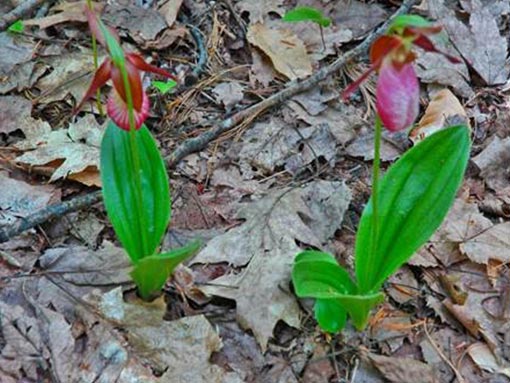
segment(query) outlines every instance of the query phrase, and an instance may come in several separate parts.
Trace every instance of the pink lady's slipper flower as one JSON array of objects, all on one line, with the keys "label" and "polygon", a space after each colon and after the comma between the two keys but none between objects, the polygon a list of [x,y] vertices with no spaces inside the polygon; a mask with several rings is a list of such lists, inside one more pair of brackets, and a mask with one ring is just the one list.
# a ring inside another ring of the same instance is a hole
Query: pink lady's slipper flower
[{"label": "pink lady's slipper flower", "polygon": [[412,125],[419,113],[419,82],[412,63],[416,57],[411,49],[413,45],[419,46],[426,51],[440,53],[447,57],[451,61],[457,64],[459,60],[436,49],[431,41],[426,35],[440,32],[442,27],[434,26],[401,26],[400,28],[390,29],[390,34],[379,37],[371,46],[370,55],[371,67],[344,91],[343,96],[345,100],[373,71],[377,71],[379,75],[376,90],[376,106],[377,112],[384,126],[392,132],[403,130]]},{"label": "pink lady's slipper flower", "polygon": [[[107,58],[97,69],[90,86],[82,100],[76,108],[76,112],[83,106],[84,102],[90,98],[99,88],[103,86],[111,79],[113,83],[113,88],[107,102],[107,111],[108,115],[118,127],[124,130],[130,130],[127,94],[124,84],[121,70],[114,62],[111,58]],[[151,72],[176,80],[174,76],[162,69],[146,63],[140,55],[131,52],[124,54],[125,58],[125,67],[127,74],[132,98],[135,121],[135,129],[139,129],[149,114],[149,100],[142,86],[141,76],[140,71]],[[93,12],[86,8],[86,12],[90,29],[100,43],[107,48],[106,39],[101,31],[98,20]],[[114,31],[112,35],[118,40],[117,36]]]}]

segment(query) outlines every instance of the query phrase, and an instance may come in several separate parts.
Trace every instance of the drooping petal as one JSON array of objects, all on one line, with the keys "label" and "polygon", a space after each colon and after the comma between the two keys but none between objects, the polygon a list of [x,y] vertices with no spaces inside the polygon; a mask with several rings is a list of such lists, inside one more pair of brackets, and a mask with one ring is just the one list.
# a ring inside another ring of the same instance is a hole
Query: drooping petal
[{"label": "drooping petal", "polygon": [[174,80],[177,80],[177,78],[165,70],[149,64],[138,54],[130,52],[130,53],[126,54],[126,59],[137,68],[140,70],[147,72],[155,73]]},{"label": "drooping petal", "polygon": [[[108,99],[107,106],[107,114],[119,128],[128,131],[130,130],[129,117],[129,113],[127,105],[115,89],[113,89]],[[145,92],[142,92],[142,102],[140,110],[134,110],[135,124],[135,129],[138,130],[148,116],[150,105],[149,100]]]},{"label": "drooping petal", "polygon": [[419,84],[414,67],[410,63],[403,66],[399,69],[394,66],[390,60],[384,60],[380,70],[379,75],[376,92],[376,105],[377,111],[385,127],[391,131],[399,131],[410,127],[417,117],[419,110]]},{"label": "drooping petal", "polygon": [[376,39],[374,43],[371,46],[369,54],[370,60],[373,65],[377,65],[377,67],[381,64],[382,60],[397,49],[402,46],[402,41],[399,37],[395,36],[383,35]]},{"label": "drooping petal", "polygon": [[428,52],[431,52],[440,54],[447,58],[450,62],[456,64],[461,63],[461,60],[458,58],[440,50],[436,48],[432,41],[427,37],[423,35],[418,36],[413,42],[414,45],[418,46],[424,50]]},{"label": "drooping petal", "polygon": [[[127,73],[133,102],[133,106],[135,110],[140,110],[143,100],[143,90],[140,73],[136,67],[132,65],[129,61],[126,61],[125,66]],[[125,103],[127,103],[127,95],[125,90],[124,83],[120,69],[114,66],[112,67],[111,76],[114,86],[116,90]]]},{"label": "drooping petal", "polygon": [[342,98],[344,101],[348,99],[351,94],[357,89],[358,89],[361,84],[362,83],[368,78],[370,74],[376,70],[376,66],[372,65],[368,70],[363,73],[363,74],[347,87],[345,89],[342,93]]},{"label": "drooping petal", "polygon": [[88,89],[83,98],[75,109],[76,113],[81,109],[85,101],[89,99],[96,91],[104,85],[110,78],[112,66],[111,60],[107,58],[98,68],[96,71],[92,81]]}]

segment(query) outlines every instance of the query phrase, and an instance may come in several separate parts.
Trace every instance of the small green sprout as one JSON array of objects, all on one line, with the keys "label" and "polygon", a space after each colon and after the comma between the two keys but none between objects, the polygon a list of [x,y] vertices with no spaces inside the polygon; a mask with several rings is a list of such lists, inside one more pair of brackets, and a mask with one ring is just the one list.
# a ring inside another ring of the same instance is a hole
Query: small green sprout
[{"label": "small green sprout", "polygon": [[321,38],[323,46],[323,50],[325,50],[325,42],[324,38],[323,27],[329,27],[331,24],[331,19],[327,17],[319,10],[315,8],[305,6],[301,6],[287,12],[282,19],[283,21],[288,22],[297,22],[310,21],[315,23],[319,26],[320,30]]},{"label": "small green sprout", "polygon": [[177,82],[171,79],[167,80],[169,81],[161,81],[153,80],[151,84],[154,87],[162,94],[164,95],[176,87],[177,83]]},{"label": "small green sprout", "polygon": [[12,33],[15,33],[19,34],[23,32],[25,27],[22,20],[17,20],[17,21],[8,27],[8,31]]}]

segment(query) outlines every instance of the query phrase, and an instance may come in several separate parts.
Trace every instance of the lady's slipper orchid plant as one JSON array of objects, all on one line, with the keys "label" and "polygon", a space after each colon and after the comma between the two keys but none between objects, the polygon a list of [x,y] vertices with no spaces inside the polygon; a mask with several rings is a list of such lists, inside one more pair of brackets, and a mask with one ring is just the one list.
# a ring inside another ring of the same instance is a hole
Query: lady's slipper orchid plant
[{"label": "lady's slipper orchid plant", "polygon": [[111,32],[87,7],[86,12],[90,28],[96,39],[107,49],[109,56],[98,68],[90,86],[76,110],[111,78],[113,85],[113,89],[107,104],[107,113],[111,119],[105,131],[101,145],[100,169],[106,210],[116,233],[134,265],[131,275],[142,298],[149,299],[160,290],[175,267],[182,261],[196,252],[199,247],[199,243],[193,243],[185,247],[164,253],[159,253],[159,247],[170,220],[171,206],[168,177],[162,157],[151,134],[144,124],[149,112],[149,100],[142,87],[140,71],[152,72],[168,78],[176,78],[166,71],[146,63],[140,55],[133,53],[124,53],[115,32]]},{"label": "lady's slipper orchid plant", "polygon": [[361,330],[366,326],[370,310],[385,298],[380,290],[386,279],[411,257],[416,250],[425,243],[439,226],[446,215],[460,186],[469,157],[470,145],[469,129],[462,125],[445,128],[428,137],[411,149],[390,167],[383,178],[379,181],[379,162],[382,125],[390,131],[400,131],[411,126],[419,112],[419,83],[413,67],[415,56],[412,47],[417,46],[429,51],[445,55],[449,60],[457,63],[457,59],[437,50],[427,36],[439,32],[441,28],[418,16],[405,15],[396,18],[386,34],[375,41],[370,50],[371,68],[343,92],[345,98],[375,70],[379,73],[376,94],[377,115],[375,122],[374,157],[372,181],[372,195],[362,214],[357,232],[355,250],[355,269],[356,281],[340,266],[332,255],[319,251],[304,251],[297,255],[292,272],[292,278],[296,293],[300,297],[316,298],[314,310],[319,325],[327,332],[337,332],[344,328],[348,314],[356,327]]}]

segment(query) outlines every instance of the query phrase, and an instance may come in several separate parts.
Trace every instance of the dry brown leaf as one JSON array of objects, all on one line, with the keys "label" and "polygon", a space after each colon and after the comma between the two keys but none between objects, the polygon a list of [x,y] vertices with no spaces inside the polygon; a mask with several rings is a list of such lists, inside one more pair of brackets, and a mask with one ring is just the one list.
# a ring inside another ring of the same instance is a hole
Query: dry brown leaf
[{"label": "dry brown leaf", "polygon": [[244,95],[243,91],[244,87],[237,82],[224,82],[215,86],[212,91],[215,95],[216,100],[222,103],[229,112],[236,104],[243,100]]},{"label": "dry brown leaf", "polygon": [[258,48],[270,58],[276,70],[292,80],[309,76],[312,72],[312,67],[310,58],[302,41],[291,31],[287,29],[271,29],[262,24],[258,23],[250,26],[247,33],[247,38],[250,43]]},{"label": "dry brown leaf", "polygon": [[227,372],[220,367],[209,362],[212,353],[220,350],[222,346],[221,340],[215,330],[203,315],[187,317],[174,321],[163,321],[166,310],[166,304],[162,297],[151,303],[142,302],[138,300],[134,303],[128,303],[124,302],[121,288],[117,288],[103,295],[89,297],[89,301],[97,307],[106,318],[114,322],[125,331],[132,352],[158,372],[164,372],[159,381],[182,383],[188,382],[199,383],[242,383],[236,372]]},{"label": "dry brown leaf", "polygon": [[510,137],[502,139],[495,135],[494,137],[487,147],[480,153],[472,159],[481,171],[480,174],[490,188],[497,192],[502,190],[510,186],[510,166],[507,165],[510,163]]},{"label": "dry brown leaf", "polygon": [[[36,18],[23,21],[24,25],[29,26],[37,26],[42,29],[44,29],[59,24],[67,22],[76,22],[87,23],[87,18],[84,9],[88,6],[86,1],[80,1],[76,2],[68,2],[62,3],[52,8],[52,11],[59,12],[48,16],[40,18]],[[104,7],[103,3],[93,2],[92,4],[95,13],[100,14]]]},{"label": "dry brown leaf", "polygon": [[465,242],[460,244],[460,249],[468,258],[474,262],[488,265],[490,260],[496,260],[502,263],[506,263],[510,262],[510,222],[499,223],[483,231],[476,235],[471,237]]},{"label": "dry brown leaf", "polygon": [[6,172],[0,171],[0,209],[7,213],[18,216],[25,216],[45,207],[52,202],[56,202],[60,199],[59,194],[54,186],[46,185],[31,185],[22,181],[8,177]]},{"label": "dry brown leaf", "polygon": [[55,169],[50,179],[50,183],[73,174],[74,175],[95,170],[95,177],[92,177],[88,174],[83,178],[78,177],[79,180],[87,180],[90,186],[100,186],[101,183],[98,170],[99,168],[99,150],[103,129],[97,123],[92,115],[87,115],[75,123],[70,125],[68,129],[53,131],[41,136],[33,136],[16,144],[17,148],[28,152],[16,158],[16,162],[31,165],[44,165],[51,164]]},{"label": "dry brown leaf", "polygon": [[20,96],[2,96],[0,99],[0,133],[3,133],[7,134],[23,127],[24,120],[31,118],[32,104],[30,101]]},{"label": "dry brown leaf", "polygon": [[337,144],[343,145],[354,138],[358,130],[366,125],[359,112],[355,107],[347,105],[329,106],[317,115],[312,115],[300,104],[294,101],[289,101],[286,105],[291,109],[291,117],[305,122],[312,127],[316,128],[322,125],[327,125],[329,131],[334,137]]},{"label": "dry brown leaf", "polygon": [[479,1],[472,1],[471,13],[469,19],[469,27],[456,17],[454,11],[448,8],[443,4],[443,0],[429,0],[429,7],[432,17],[438,20],[445,28],[448,33],[449,37],[471,67],[477,72],[487,85],[494,85],[503,83],[507,80],[508,74],[508,69],[506,66],[506,60],[508,48],[507,39],[500,34],[498,26],[497,19],[491,14],[490,7],[484,5]]},{"label": "dry brown leaf", "polygon": [[[78,101],[83,97],[90,84],[94,68],[92,57],[92,51],[85,51],[82,53],[67,53],[64,55],[60,55],[48,57],[42,60],[45,64],[53,68],[49,74],[43,77],[36,83],[36,87],[40,89],[41,93],[35,100],[36,103],[48,103],[64,100],[69,93]],[[103,61],[106,56],[99,56],[99,62]]]},{"label": "dry brown leaf", "polygon": [[469,126],[469,124],[465,110],[459,101],[451,91],[447,89],[442,89],[441,91],[437,92],[431,100],[423,116],[418,123],[418,125],[410,132],[409,137],[413,142],[415,144],[421,141],[432,134],[446,127],[453,125],[450,121],[455,120],[455,125],[460,123],[462,121]]},{"label": "dry brown leaf", "polygon": [[429,383],[439,383],[432,367],[424,363],[414,359],[398,357],[389,357],[378,355],[371,353],[366,353],[365,356],[389,382],[396,383],[408,383],[412,382]]},{"label": "dry brown leaf", "polygon": [[144,44],[145,42],[155,40],[159,33],[168,28],[166,20],[157,10],[150,8],[146,9],[135,5],[128,5],[112,4],[106,6],[102,15],[103,20],[109,25],[118,29],[126,31],[138,44]]},{"label": "dry brown leaf", "polygon": [[237,153],[244,178],[252,178],[253,168],[256,168],[258,172],[266,174],[272,172],[277,166],[284,166],[292,175],[301,170],[304,166],[317,160],[321,157],[329,163],[334,164],[336,152],[336,144],[335,139],[327,124],[318,124],[318,126],[294,128],[280,119],[274,117],[268,122],[262,122],[258,123],[244,134]]},{"label": "dry brown leaf", "polygon": [[469,346],[467,350],[468,353],[473,360],[480,369],[487,371],[493,374],[502,374],[510,378],[510,365],[508,362],[498,363],[494,355],[487,345],[483,343],[479,342]]},{"label": "dry brown leaf", "polygon": [[17,65],[30,61],[35,50],[35,43],[28,39],[18,35],[6,32],[0,32],[0,83],[7,81],[1,77],[7,76]]},{"label": "dry brown leaf", "polygon": [[250,24],[260,23],[264,22],[265,16],[271,13],[275,13],[283,16],[285,12],[283,6],[284,0],[259,0],[255,1],[251,0],[242,0],[238,2],[237,1],[236,6],[240,13],[241,14],[247,12],[249,15]]},{"label": "dry brown leaf", "polygon": [[168,27],[172,27],[175,22],[181,6],[183,2],[183,0],[168,0],[167,2],[160,6],[158,10],[163,16],[168,26]]},{"label": "dry brown leaf", "polygon": [[[474,92],[470,84],[470,76],[468,67],[464,62],[454,63],[450,62],[446,57],[437,53],[418,51],[418,56],[415,67],[419,78],[422,82],[431,84],[451,87],[455,93],[465,98],[470,98],[474,96]],[[456,57],[460,57],[459,53],[455,50],[451,42],[442,34],[430,37],[436,47]]]},{"label": "dry brown leaf", "polygon": [[226,275],[215,280],[202,289],[208,294],[223,296],[237,301],[237,318],[242,327],[251,329],[262,349],[266,350],[268,340],[272,335],[274,327],[279,319],[296,328],[299,324],[299,309],[294,298],[285,287],[289,283],[291,266],[295,256],[300,250],[296,245],[295,240],[320,248],[334,233],[341,223],[345,211],[350,201],[350,193],[345,185],[338,182],[316,181],[302,188],[275,190],[260,200],[250,203],[242,204],[236,218],[247,220],[243,224],[211,240],[203,250],[193,259],[193,263],[211,263],[228,262],[236,266],[246,266],[242,273]]},{"label": "dry brown leaf", "polygon": [[252,59],[252,63],[250,71],[250,83],[253,88],[257,88],[259,82],[264,88],[268,87],[271,82],[277,76],[277,72],[275,70],[268,57],[261,53],[256,50],[251,50]]},{"label": "dry brown leaf", "polygon": [[438,230],[433,235],[427,244],[418,251],[408,263],[413,265],[429,267],[441,264],[448,266],[465,258],[460,252],[459,245],[476,237],[484,232],[493,226],[492,222],[480,213],[477,205],[473,203],[468,203],[461,199],[457,199],[454,203],[447,216]]},{"label": "dry brown leaf", "polygon": [[377,3],[371,3],[354,0],[341,0],[334,4],[332,11],[329,15],[332,19],[332,23],[344,29],[347,29],[351,31],[353,39],[358,39],[378,26],[382,22],[386,20],[388,14],[386,10]]}]

